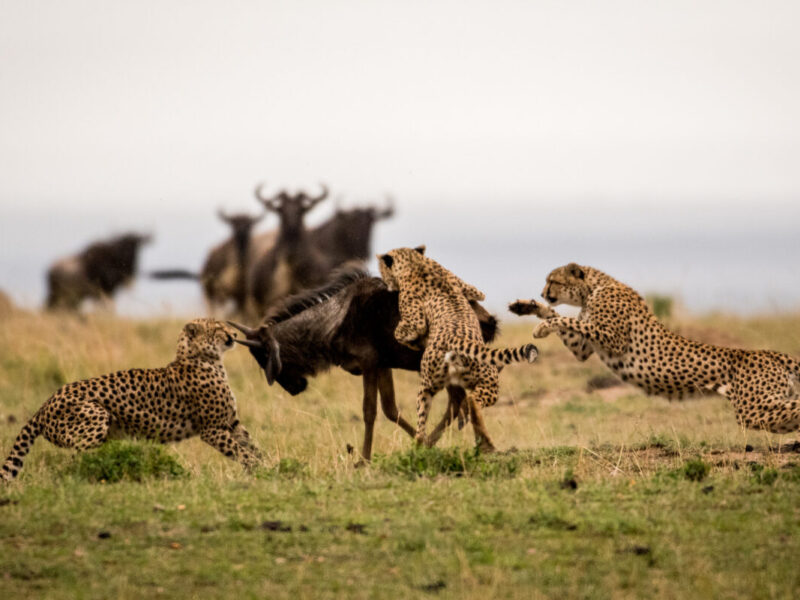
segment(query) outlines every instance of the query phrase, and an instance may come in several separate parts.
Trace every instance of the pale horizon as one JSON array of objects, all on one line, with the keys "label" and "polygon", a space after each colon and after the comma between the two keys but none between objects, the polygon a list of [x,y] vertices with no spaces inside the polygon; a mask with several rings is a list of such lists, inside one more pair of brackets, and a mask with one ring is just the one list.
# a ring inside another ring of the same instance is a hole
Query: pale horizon
[{"label": "pale horizon", "polygon": [[[427,244],[455,263],[448,266],[481,277],[463,242],[473,238],[494,249],[497,265],[520,265],[518,254],[539,252],[543,243],[552,244],[529,280],[538,281],[548,260],[559,261],[577,239],[601,232],[621,250],[608,267],[636,276],[648,236],[675,245],[675,264],[663,268],[709,272],[720,262],[701,249],[688,256],[682,236],[700,240],[706,231],[718,245],[736,248],[739,239],[769,239],[791,256],[774,256],[766,249],[729,253],[728,277],[744,284],[756,275],[774,279],[765,265],[742,267],[743,260],[757,255],[766,263],[794,264],[793,235],[800,209],[800,38],[796,34],[800,6],[792,2],[675,2],[659,6],[635,2],[449,2],[418,4],[382,2],[189,2],[120,4],[95,1],[4,3],[0,31],[0,238],[0,287],[27,303],[41,296],[41,279],[49,263],[111,233],[133,229],[157,235],[143,255],[144,266],[160,266],[172,259],[195,267],[226,232],[213,215],[218,210],[258,212],[251,190],[261,180],[272,188],[314,188],[323,181],[347,204],[382,203],[386,193],[396,197],[398,216],[377,228],[374,246]],[[686,293],[687,282],[667,272],[630,282]],[[800,289],[777,287],[781,306],[800,305]],[[585,247],[584,263],[604,260],[603,248]],[[147,301],[158,304],[161,292],[146,285]],[[329,205],[309,216],[312,224],[331,212]],[[702,303],[702,308],[729,305],[722,299]]]}]

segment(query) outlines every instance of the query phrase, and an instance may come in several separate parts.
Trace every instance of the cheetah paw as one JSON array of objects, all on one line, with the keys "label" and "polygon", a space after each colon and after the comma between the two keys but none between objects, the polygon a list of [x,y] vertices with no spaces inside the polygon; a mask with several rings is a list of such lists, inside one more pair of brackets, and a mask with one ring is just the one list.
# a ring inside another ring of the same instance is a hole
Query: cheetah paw
[{"label": "cheetah paw", "polygon": [[543,304],[531,299],[532,300],[518,300],[508,306],[509,311],[520,316],[527,315],[533,315],[542,318],[550,318],[555,316],[555,311]]},{"label": "cheetah paw", "polygon": [[546,321],[544,321],[537,324],[534,329],[532,334],[534,338],[543,338],[548,336],[552,331],[549,325]]}]

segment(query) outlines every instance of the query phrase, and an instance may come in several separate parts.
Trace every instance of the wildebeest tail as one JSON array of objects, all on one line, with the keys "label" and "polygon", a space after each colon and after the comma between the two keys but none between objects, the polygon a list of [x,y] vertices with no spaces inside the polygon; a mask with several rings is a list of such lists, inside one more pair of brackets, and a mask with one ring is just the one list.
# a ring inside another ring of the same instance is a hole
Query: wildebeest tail
[{"label": "wildebeest tail", "polygon": [[445,356],[445,360],[449,363],[453,361],[457,355],[469,358],[485,364],[490,364],[496,366],[501,366],[515,362],[521,362],[526,361],[530,363],[534,362],[538,356],[538,348],[533,344],[526,344],[520,347],[499,349],[490,348],[482,344],[473,342],[467,342],[459,348],[449,351]]},{"label": "wildebeest tail", "polygon": [[198,280],[201,278],[200,274],[183,269],[164,269],[160,270],[154,270],[149,272],[148,274],[150,278],[159,280],[178,279],[183,279]]},{"label": "wildebeest tail", "polygon": [[0,479],[10,481],[17,476],[23,465],[23,460],[28,453],[35,439],[41,432],[41,427],[38,421],[38,412],[24,425],[14,442],[13,448],[4,463],[0,472]]}]

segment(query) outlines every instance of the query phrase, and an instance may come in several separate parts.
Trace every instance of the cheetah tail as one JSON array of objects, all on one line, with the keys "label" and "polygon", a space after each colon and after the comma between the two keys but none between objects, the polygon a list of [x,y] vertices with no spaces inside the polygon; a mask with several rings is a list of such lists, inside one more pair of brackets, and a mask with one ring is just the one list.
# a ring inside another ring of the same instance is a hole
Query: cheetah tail
[{"label": "cheetah tail", "polygon": [[448,351],[445,356],[445,360],[448,364],[454,362],[457,355],[464,356],[482,363],[497,366],[501,366],[515,362],[521,362],[526,361],[530,363],[534,362],[538,356],[538,350],[536,346],[532,344],[526,344],[520,347],[499,349],[489,348],[482,344],[473,342],[467,342],[462,346],[455,350]]},{"label": "cheetah tail", "polygon": [[23,460],[28,453],[35,439],[41,432],[41,426],[38,421],[38,412],[23,426],[15,441],[11,452],[5,461],[0,472],[0,479],[10,481],[17,476],[23,465]]}]

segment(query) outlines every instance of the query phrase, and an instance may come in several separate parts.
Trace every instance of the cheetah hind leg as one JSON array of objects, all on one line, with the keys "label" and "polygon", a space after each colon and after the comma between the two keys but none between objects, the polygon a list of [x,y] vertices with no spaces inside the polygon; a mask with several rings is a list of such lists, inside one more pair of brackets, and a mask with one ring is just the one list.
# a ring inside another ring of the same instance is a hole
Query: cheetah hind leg
[{"label": "cheetah hind leg", "polygon": [[427,439],[425,444],[429,447],[433,447],[441,437],[444,432],[457,416],[459,423],[459,429],[463,428],[466,410],[465,393],[463,388],[454,386],[447,386],[447,390],[449,398],[448,406],[441,420]]},{"label": "cheetah hind leg", "polygon": [[103,445],[108,438],[109,427],[111,423],[111,414],[96,402],[86,402],[73,407],[73,412],[77,417],[73,423],[67,424],[66,419],[57,424],[52,434],[47,428],[43,428],[43,435],[49,441],[63,448],[73,448],[79,452],[83,452]]}]

